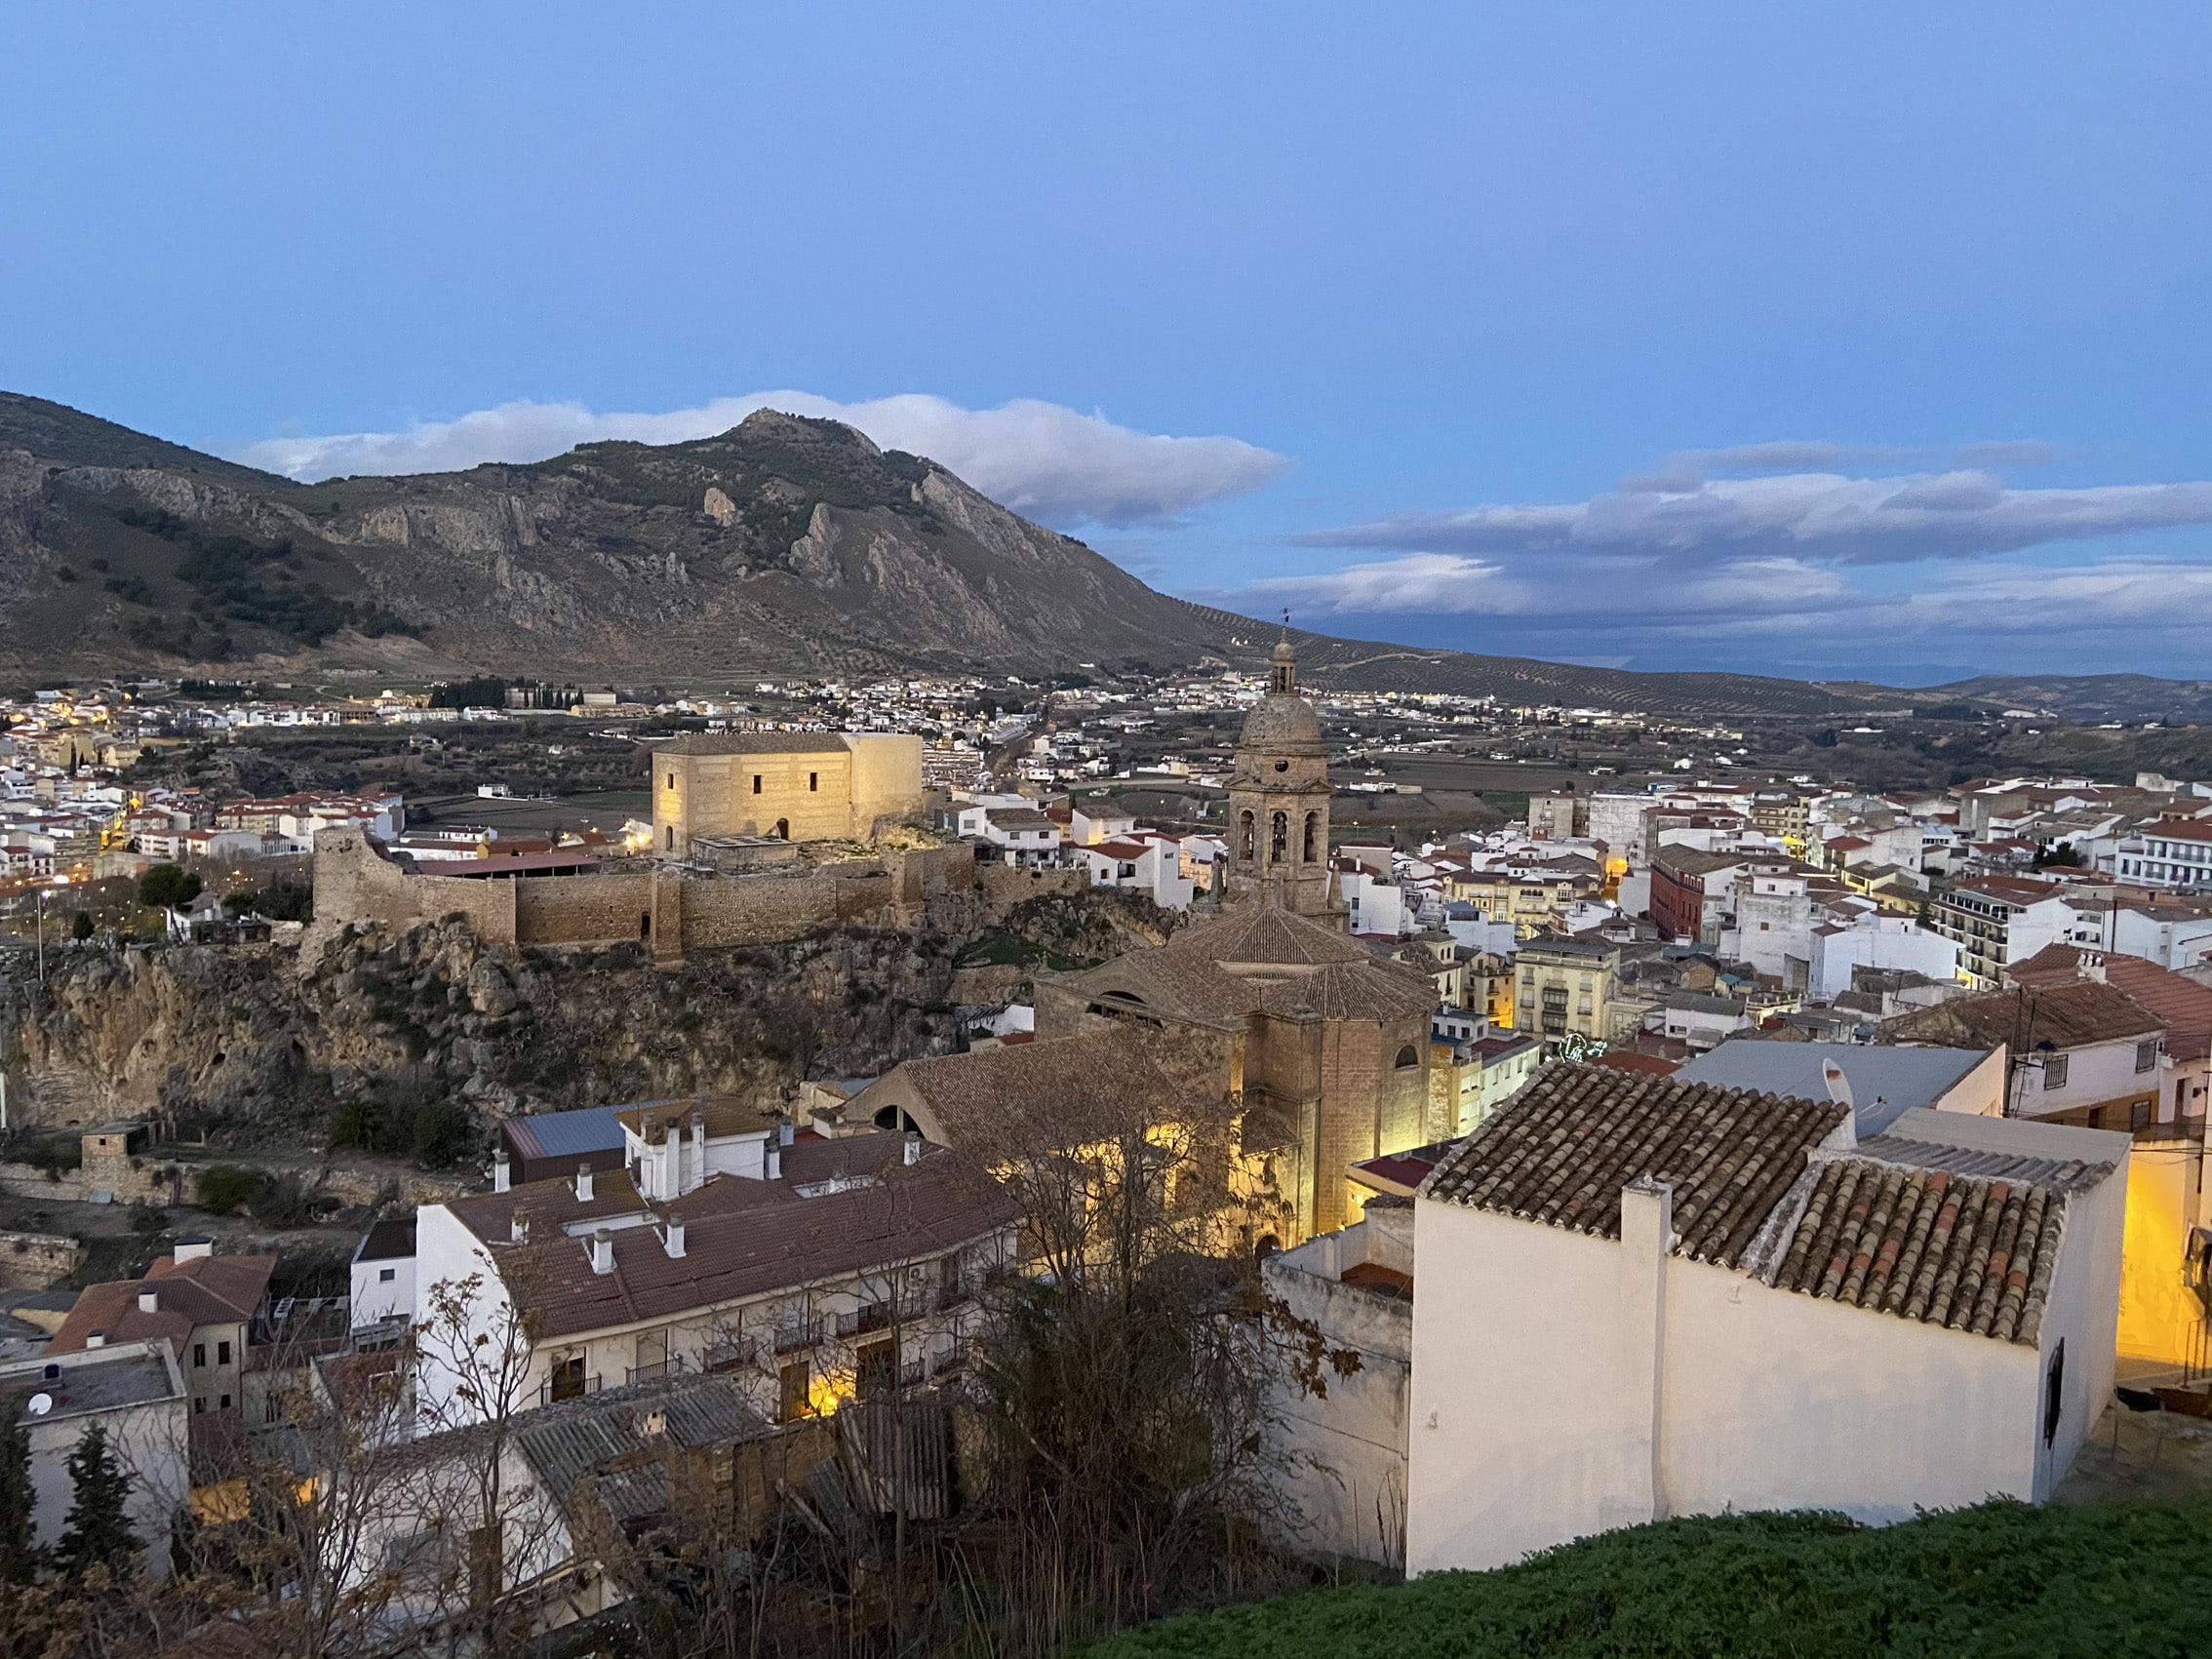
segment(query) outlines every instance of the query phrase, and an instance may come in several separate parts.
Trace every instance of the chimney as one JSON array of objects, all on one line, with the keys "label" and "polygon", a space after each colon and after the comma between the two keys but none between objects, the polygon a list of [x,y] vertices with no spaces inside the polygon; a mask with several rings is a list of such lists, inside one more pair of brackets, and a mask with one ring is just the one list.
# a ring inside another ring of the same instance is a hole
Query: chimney
[{"label": "chimney", "polygon": [[656,1407],[643,1415],[639,1425],[641,1434],[648,1438],[660,1438],[666,1434],[666,1417],[665,1408]]},{"label": "chimney", "polygon": [[781,1180],[781,1150],[779,1144],[771,1140],[765,1148],[765,1178],[770,1181]]},{"label": "chimney", "polygon": [[660,1144],[663,1136],[656,1112],[649,1110],[642,1114],[640,1125],[640,1137],[648,1147]]},{"label": "chimney", "polygon": [[209,1237],[178,1238],[175,1244],[173,1254],[175,1261],[178,1266],[188,1261],[210,1257],[214,1252],[213,1242]]},{"label": "chimney", "polygon": [[142,1286],[138,1293],[138,1307],[141,1313],[152,1314],[158,1312],[158,1291],[155,1287]]},{"label": "chimney", "polygon": [[614,1269],[614,1261],[612,1231],[601,1227],[592,1234],[589,1248],[592,1271],[597,1275],[611,1275]]},{"label": "chimney", "polygon": [[85,1346],[88,1350],[104,1347],[106,1340],[106,1333],[102,1330],[95,1330],[88,1332],[85,1341]]},{"label": "chimney", "polygon": [[577,1202],[588,1204],[594,1201],[594,1184],[592,1168],[588,1163],[579,1163],[574,1189]]},{"label": "chimney", "polygon": [[510,1231],[511,1241],[516,1244],[526,1243],[529,1237],[530,1227],[530,1212],[526,1205],[517,1205],[510,1216]]},{"label": "chimney", "polygon": [[780,1121],[778,1130],[778,1144],[784,1147],[789,1147],[795,1143],[796,1125],[787,1118]]},{"label": "chimney", "polygon": [[681,1218],[672,1216],[667,1220],[663,1237],[666,1254],[671,1258],[683,1258],[686,1253],[686,1225]]},{"label": "chimney", "polygon": [[510,1190],[511,1184],[510,1159],[504,1147],[495,1152],[493,1168],[494,1189],[495,1193],[504,1193]]},{"label": "chimney", "polygon": [[903,1161],[905,1165],[912,1166],[918,1163],[921,1155],[923,1137],[918,1131],[910,1130],[905,1133],[903,1149]]},{"label": "chimney", "polygon": [[706,1129],[703,1112],[695,1111],[691,1116],[691,1130],[692,1149],[692,1188],[703,1184],[706,1176]]}]

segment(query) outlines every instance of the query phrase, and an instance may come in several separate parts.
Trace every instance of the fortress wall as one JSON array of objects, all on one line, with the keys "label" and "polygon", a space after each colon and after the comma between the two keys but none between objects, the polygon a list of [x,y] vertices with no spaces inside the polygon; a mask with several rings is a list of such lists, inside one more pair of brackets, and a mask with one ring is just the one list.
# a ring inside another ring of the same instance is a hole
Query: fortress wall
[{"label": "fortress wall", "polygon": [[504,879],[441,877],[409,872],[385,860],[354,830],[331,830],[316,837],[315,922],[305,944],[311,952],[345,924],[376,923],[395,930],[461,911],[487,941],[527,945],[602,945],[629,940],[651,942],[657,960],[674,961],[682,950],[777,943],[831,926],[900,927],[925,923],[954,931],[985,926],[1013,904],[1046,892],[1082,892],[1088,884],[1086,870],[1035,872],[976,861],[972,848],[962,844],[919,849],[819,867],[809,874],[686,875],[668,867],[620,869],[599,874]]},{"label": "fortress wall", "polygon": [[924,742],[920,736],[908,734],[849,734],[844,739],[851,754],[850,792],[851,835],[870,836],[880,820],[911,818],[922,810]]}]

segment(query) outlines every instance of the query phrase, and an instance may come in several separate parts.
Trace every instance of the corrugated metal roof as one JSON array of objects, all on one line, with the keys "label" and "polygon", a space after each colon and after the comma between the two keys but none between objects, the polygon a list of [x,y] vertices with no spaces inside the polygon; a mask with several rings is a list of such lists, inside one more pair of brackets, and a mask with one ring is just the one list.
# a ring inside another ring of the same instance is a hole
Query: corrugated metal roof
[{"label": "corrugated metal roof", "polygon": [[605,1106],[505,1119],[504,1124],[510,1140],[525,1158],[558,1157],[622,1149],[625,1137],[616,1117],[620,1107]]},{"label": "corrugated metal roof", "polygon": [[1685,1064],[1677,1075],[1678,1080],[1812,1100],[1828,1099],[1823,1063],[1833,1059],[1842,1071],[1853,1097],[1855,1132],[1862,1138],[1882,1133],[1906,1110],[1930,1106],[1986,1057],[1985,1049],[1902,1047],[1826,1043],[1795,1043],[1743,1039],[1727,1042]]},{"label": "corrugated metal roof", "polygon": [[[635,1463],[635,1454],[662,1448],[691,1450],[735,1443],[770,1433],[768,1421],[745,1402],[739,1383],[728,1377],[701,1377],[679,1382],[655,1381],[593,1395],[530,1412],[516,1430],[516,1445],[555,1497],[565,1501],[589,1478],[600,1500],[617,1520],[652,1516],[667,1508],[664,1473],[656,1463]],[[648,1432],[649,1417],[658,1410],[664,1422],[659,1434]],[[603,1466],[619,1460],[626,1466],[601,1473]]]}]

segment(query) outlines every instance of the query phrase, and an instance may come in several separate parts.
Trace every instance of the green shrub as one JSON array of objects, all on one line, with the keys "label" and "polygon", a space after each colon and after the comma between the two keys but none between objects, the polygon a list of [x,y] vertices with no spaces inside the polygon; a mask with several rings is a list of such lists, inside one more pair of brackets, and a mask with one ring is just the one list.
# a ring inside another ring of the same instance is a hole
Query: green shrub
[{"label": "green shrub", "polygon": [[296,1228],[309,1224],[313,1218],[313,1206],[301,1178],[296,1174],[288,1171],[265,1174],[257,1181],[247,1203],[248,1211],[257,1225],[274,1230]]},{"label": "green shrub", "polygon": [[2032,1507],[2006,1500],[1872,1529],[1834,1514],[1764,1514],[1674,1521],[1585,1539],[1494,1572],[1430,1574],[1403,1586],[1325,1589],[1141,1627],[1089,1650],[1094,1659],[1491,1659],[1783,1654],[1824,1659],[1865,1655],[2175,1655],[2212,1651],[2212,1574],[2201,1542],[2212,1521],[2212,1495],[2184,1502]]},{"label": "green shrub", "polygon": [[255,1171],[231,1165],[216,1165],[200,1171],[196,1183],[198,1200],[201,1207],[216,1215],[235,1214],[254,1195],[260,1178]]},{"label": "green shrub", "polygon": [[468,1109],[454,1100],[442,1100],[423,1107],[415,1114],[413,1129],[413,1151],[415,1162],[426,1169],[446,1168],[467,1157],[476,1143],[476,1122]]}]

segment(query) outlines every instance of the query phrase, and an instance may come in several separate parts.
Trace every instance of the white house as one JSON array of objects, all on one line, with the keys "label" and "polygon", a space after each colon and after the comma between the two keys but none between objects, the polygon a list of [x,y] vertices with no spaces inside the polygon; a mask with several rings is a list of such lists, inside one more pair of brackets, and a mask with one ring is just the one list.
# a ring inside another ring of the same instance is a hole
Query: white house
[{"label": "white house", "polygon": [[350,1328],[360,1332],[413,1319],[416,1303],[415,1216],[388,1217],[374,1224],[358,1246],[350,1264]]},{"label": "white house", "polygon": [[1912,918],[1867,911],[1847,926],[1830,924],[1813,928],[1808,936],[1808,998],[1826,1002],[1851,989],[1854,968],[1914,971],[1937,981],[1953,980],[1957,976],[1958,949],[1956,942],[1917,926]]},{"label": "white house", "polygon": [[2161,1091],[2161,1054],[2166,1022],[2115,985],[2086,979],[2058,984],[2039,984],[1954,1000],[1885,1021],[1876,1035],[1881,1043],[1944,1044],[1984,1048],[2007,1047],[2011,1054],[2008,1112],[2021,1117],[2059,1121],[2092,1128],[2141,1130],[2157,1121]]},{"label": "white house", "polygon": [[1141,831],[1125,836],[1077,847],[1076,852],[1088,866],[1092,886],[1137,890],[1164,908],[1182,910],[1190,907],[1195,891],[1193,881],[1183,873],[1180,843],[1173,838]]},{"label": "white house", "polygon": [[185,1504],[190,1487],[187,1391],[173,1339],[161,1337],[110,1343],[0,1363],[0,1396],[9,1402],[10,1421],[27,1440],[33,1497],[33,1536],[38,1546],[53,1547],[62,1533],[75,1491],[66,1463],[89,1429],[99,1426],[133,1482],[126,1509],[134,1534],[144,1548],[143,1568],[150,1576],[166,1576],[171,1568],[169,1542],[173,1520]]},{"label": "white house", "polygon": [[2125,1136],[1955,1113],[1907,1112],[1884,1134],[1859,1140],[1846,1108],[1590,1067],[1555,1065],[1442,1160],[1418,1191],[1408,1456],[1407,1571],[1492,1567],[1580,1536],[1674,1516],[1820,1507],[1878,1524],[2000,1494],[2041,1502],[2059,1481],[2112,1394],[2125,1191]]},{"label": "white house", "polygon": [[2121,880],[2181,888],[2212,888],[2212,818],[2162,818],[2143,827],[2138,841],[2122,845],[2117,860]]},{"label": "white house", "polygon": [[[963,1155],[905,1134],[867,1131],[833,1137],[763,1126],[760,1117],[729,1102],[705,1101],[620,1112],[629,1152],[626,1168],[507,1186],[504,1161],[494,1165],[494,1191],[417,1208],[416,1265],[417,1398],[424,1426],[448,1429],[469,1415],[458,1338],[480,1331],[499,1343],[527,1342],[529,1354],[510,1389],[510,1405],[530,1407],[676,1372],[725,1370],[746,1377],[757,1409],[778,1421],[832,1410],[843,1398],[951,1371],[963,1363],[975,1287],[1011,1259],[1015,1205],[1001,1187]],[[465,1285],[465,1333],[440,1309]]]}]

